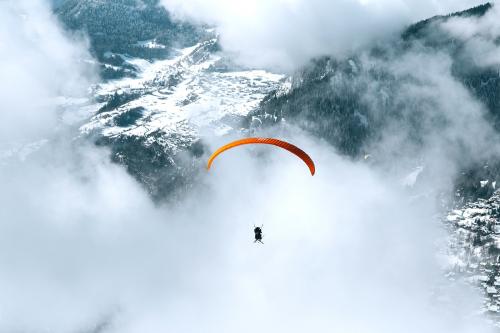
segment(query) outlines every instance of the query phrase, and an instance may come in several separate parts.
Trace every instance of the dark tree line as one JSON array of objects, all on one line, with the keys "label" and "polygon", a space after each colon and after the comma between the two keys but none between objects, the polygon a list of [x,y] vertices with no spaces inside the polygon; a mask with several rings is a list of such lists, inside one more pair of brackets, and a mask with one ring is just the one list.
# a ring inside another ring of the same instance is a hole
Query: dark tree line
[{"label": "dark tree line", "polygon": [[[90,39],[92,53],[100,62],[120,67],[124,62],[110,56],[106,52],[124,54],[145,59],[155,59],[167,57],[174,47],[184,47],[193,45],[207,36],[204,27],[174,20],[165,8],[159,5],[159,0],[107,0],[103,1],[89,0],[65,0],[54,10],[66,28],[75,31],[84,32]],[[166,48],[150,48],[142,46],[138,42],[152,40]],[[135,72],[133,68],[119,68],[119,75]],[[103,66],[103,71],[109,71],[108,75],[112,75],[115,69]]]}]

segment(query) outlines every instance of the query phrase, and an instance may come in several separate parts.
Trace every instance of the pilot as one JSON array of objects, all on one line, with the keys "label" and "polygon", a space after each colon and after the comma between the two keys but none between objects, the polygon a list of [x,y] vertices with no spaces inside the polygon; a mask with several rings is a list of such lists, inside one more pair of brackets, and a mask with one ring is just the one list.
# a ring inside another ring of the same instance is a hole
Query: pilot
[{"label": "pilot", "polygon": [[254,243],[257,242],[259,242],[263,244],[262,239],[262,227],[255,227],[254,225],[254,230],[255,238]]}]

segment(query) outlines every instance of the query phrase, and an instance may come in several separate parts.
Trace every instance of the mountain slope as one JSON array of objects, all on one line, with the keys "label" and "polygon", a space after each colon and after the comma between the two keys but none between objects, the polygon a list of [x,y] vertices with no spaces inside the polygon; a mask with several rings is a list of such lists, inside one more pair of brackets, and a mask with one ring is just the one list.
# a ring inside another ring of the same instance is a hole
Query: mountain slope
[{"label": "mountain slope", "polygon": [[[452,210],[447,217],[446,222],[451,234],[448,252],[449,260],[449,274],[450,278],[458,277],[466,279],[484,292],[484,300],[485,310],[495,317],[500,313],[500,230],[500,192],[497,192],[487,200],[483,199],[466,204],[463,208]],[[484,187],[495,187],[495,184],[483,182]]]},{"label": "mountain slope", "polygon": [[235,67],[218,49],[217,39],[212,39],[178,51],[178,56],[150,63],[137,58],[128,60],[141,66],[141,71],[137,78],[126,78],[101,84],[95,88],[96,99],[102,103],[96,105],[97,113],[80,128],[83,135],[94,137],[97,144],[111,147],[113,161],[126,166],[128,171],[138,179],[155,199],[159,200],[173,197],[173,193],[181,193],[192,185],[202,162],[199,158],[205,150],[200,140],[203,136],[217,136],[239,129],[242,121],[249,112],[257,107],[264,96],[277,88],[282,76],[263,71]]},{"label": "mountain slope", "polygon": [[[500,128],[500,79],[498,66],[482,64],[473,53],[476,40],[490,38],[479,34],[463,39],[454,32],[457,19],[480,19],[493,9],[491,3],[446,16],[439,16],[415,24],[403,31],[399,39],[386,43],[380,43],[372,48],[342,59],[327,56],[316,59],[290,77],[280,89],[268,95],[258,109],[246,119],[246,127],[272,126],[279,125],[283,120],[327,141],[341,153],[353,158],[361,158],[368,153],[381,159],[400,159],[399,151],[406,152],[413,151],[417,161],[419,152],[428,148],[433,138],[447,134],[451,137],[441,137],[443,146],[456,135],[446,131],[459,119],[453,116],[454,108],[462,116],[472,109],[479,109],[484,114],[486,122],[493,123],[497,133]],[[496,181],[500,179],[500,161],[490,156],[483,156],[476,160],[461,157],[474,155],[475,146],[471,141],[476,135],[471,131],[470,140],[462,133],[463,144],[456,153],[461,169],[457,182],[457,190],[462,195],[473,199],[479,196],[486,197],[492,194],[492,189],[486,190],[479,187],[479,181],[486,179]],[[452,90],[471,105],[460,104],[446,97]],[[397,143],[389,149],[387,139],[392,136]],[[434,86],[432,92],[425,88]]]},{"label": "mountain slope", "polygon": [[133,57],[139,57],[145,59],[162,59],[168,56],[173,49],[193,45],[208,35],[204,27],[200,27],[184,22],[175,21],[165,9],[159,5],[159,0],[64,0],[56,9],[56,14],[67,29],[84,33],[90,38],[91,50],[95,57],[103,64],[101,72],[104,78],[118,78],[125,75],[132,76],[138,71],[134,66],[127,66],[122,54]]}]

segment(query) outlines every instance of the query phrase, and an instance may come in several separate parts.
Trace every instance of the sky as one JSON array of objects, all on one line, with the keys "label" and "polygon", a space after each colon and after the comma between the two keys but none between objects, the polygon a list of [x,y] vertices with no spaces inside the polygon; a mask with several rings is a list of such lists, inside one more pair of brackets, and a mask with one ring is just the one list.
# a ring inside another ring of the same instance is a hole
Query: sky
[{"label": "sky", "polygon": [[[183,201],[160,205],[153,203],[144,189],[120,166],[109,162],[109,151],[75,139],[74,129],[61,122],[55,96],[80,96],[97,76],[88,60],[87,42],[64,31],[42,0],[0,1],[0,45],[9,45],[9,52],[0,54],[0,96],[5,104],[0,113],[0,144],[14,153],[0,162],[0,332],[229,332],[326,331],[366,333],[427,332],[492,332],[482,316],[473,315],[480,307],[482,295],[465,284],[445,280],[435,244],[446,238],[435,215],[441,212],[432,196],[416,196],[401,184],[401,179],[372,168],[369,163],[357,162],[342,157],[329,145],[293,127],[281,134],[308,152],[316,162],[317,174],[312,178],[304,165],[285,152],[259,149],[237,150],[219,158]],[[482,116],[484,109],[450,74],[449,60],[444,56],[415,51],[400,61],[384,64],[394,75],[413,76],[418,84],[401,89],[399,97],[436,102],[436,112],[450,121],[445,130],[428,125],[429,137],[420,154],[430,162],[434,172],[421,193],[435,190],[436,183],[449,187],[450,171],[461,156],[442,154],[442,147],[457,137],[472,146],[490,149],[487,140],[495,135]],[[316,34],[329,9],[356,14],[359,30],[349,36],[354,40],[384,20],[374,4],[310,2],[309,13],[299,22],[308,30],[291,38],[297,27],[276,43],[291,10],[303,10],[305,1],[256,3],[248,12],[281,8],[275,27],[269,18],[253,22],[272,37],[256,31],[247,45],[234,44],[238,53],[254,48],[264,54],[269,46],[293,66],[320,52],[342,52],[346,47],[320,47],[305,51],[291,43]],[[495,53],[490,41],[497,36],[495,12],[482,23],[466,20],[452,22],[446,28],[464,37],[461,31],[479,29],[487,52]],[[431,7],[402,2],[384,2],[390,12],[406,13],[406,18],[380,29],[389,31],[409,18],[410,8],[422,12],[452,8],[452,2]],[[322,44],[356,25],[348,19],[325,26],[333,31],[310,42],[312,46]],[[231,26],[237,18],[222,22],[223,46],[225,28],[244,39],[251,31],[246,24]],[[265,245],[253,244],[253,224],[263,225]],[[205,138],[212,149],[237,136]],[[384,148],[400,133],[394,132],[382,142]],[[199,4],[203,16],[216,12],[217,7],[204,11],[205,5]],[[429,63],[433,71],[411,71]],[[359,45],[370,38],[360,37]]]}]

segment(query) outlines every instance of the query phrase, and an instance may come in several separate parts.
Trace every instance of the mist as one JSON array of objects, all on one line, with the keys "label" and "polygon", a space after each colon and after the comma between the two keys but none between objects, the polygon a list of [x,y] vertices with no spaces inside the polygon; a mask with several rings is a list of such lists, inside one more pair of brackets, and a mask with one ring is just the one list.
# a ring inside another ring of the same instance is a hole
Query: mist
[{"label": "mist", "polygon": [[223,49],[234,54],[241,63],[251,67],[262,67],[279,71],[292,71],[312,58],[327,55],[344,56],[385,39],[390,39],[397,35],[407,26],[419,20],[440,14],[444,15],[485,3],[479,0],[444,1],[384,0],[380,1],[370,0],[337,0],[333,1],[317,0],[258,0],[241,3],[228,0],[161,0],[166,7],[180,18],[211,23],[217,27]]},{"label": "mist", "polygon": [[[42,2],[24,1],[4,3],[0,45],[9,40],[11,61],[0,61],[0,74],[14,69],[25,75],[0,76],[0,91],[8,91],[6,108],[1,110],[2,138],[27,142],[48,138],[42,146],[20,158],[15,155],[0,160],[0,331],[49,332],[228,332],[325,331],[385,333],[398,332],[493,332],[485,318],[474,314],[481,305],[480,295],[465,283],[446,281],[437,255],[440,241],[447,236],[440,227],[439,215],[443,213],[434,196],[416,196],[401,184],[399,175],[390,175],[365,163],[341,157],[332,146],[291,126],[284,131],[274,128],[259,134],[282,137],[306,150],[316,162],[317,174],[312,178],[304,164],[286,151],[264,147],[236,149],[218,157],[209,173],[200,165],[199,183],[180,201],[155,205],[146,191],[121,165],[110,163],[109,150],[96,147],[59,120],[57,106],[47,102],[57,95],[76,96],[95,79],[91,65],[81,59],[88,57],[86,44],[63,31]],[[431,135],[420,154],[439,166],[420,190],[425,193],[447,178],[458,160],[456,155],[440,154],[442,147],[458,137],[471,146],[486,148],[485,138],[493,132],[482,116],[483,107],[450,76],[446,58],[432,57],[437,75],[421,74],[422,90],[406,89],[404,97],[428,95],[431,86],[437,96],[446,93],[455,98],[435,108],[452,123],[444,129],[425,124]],[[235,133],[224,137],[203,137],[204,142],[212,149],[241,136]],[[264,224],[264,245],[253,243],[252,226]],[[407,76],[411,61],[392,64],[391,72]],[[30,28],[35,21],[42,37],[33,39]],[[401,156],[409,156],[415,151],[397,144]],[[373,151],[391,150],[386,139]],[[54,133],[54,127],[67,128]]]},{"label": "mist", "polygon": [[497,68],[499,64],[499,49],[495,40],[500,34],[500,24],[498,18],[500,15],[500,9],[497,4],[489,11],[485,15],[482,19],[474,18],[473,17],[461,19],[454,18],[443,24],[443,29],[449,33],[454,37],[465,42],[465,46],[468,54],[475,64],[480,66],[492,68]]}]

